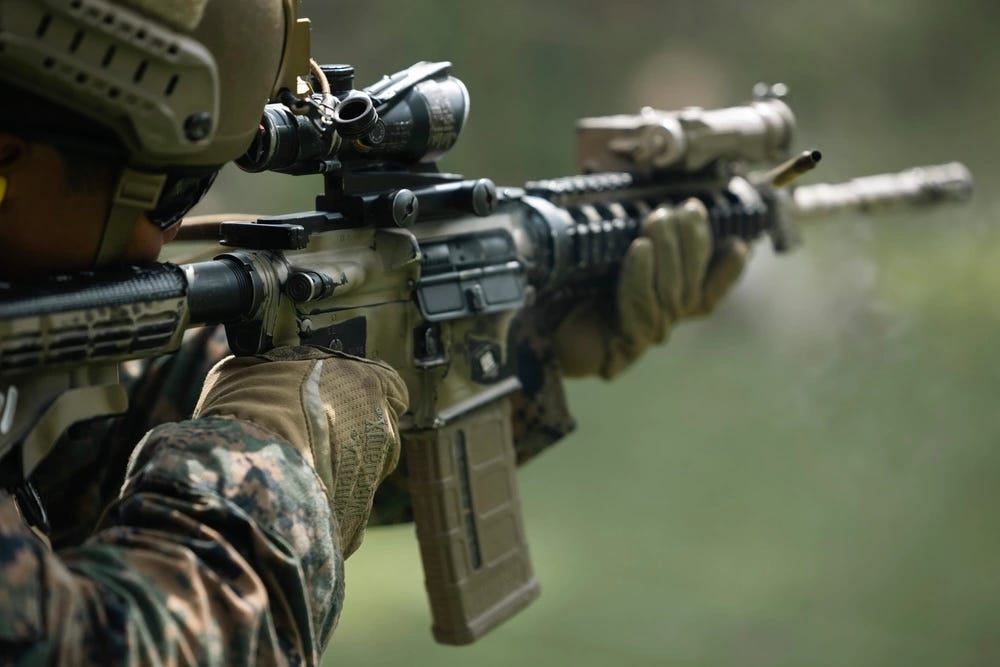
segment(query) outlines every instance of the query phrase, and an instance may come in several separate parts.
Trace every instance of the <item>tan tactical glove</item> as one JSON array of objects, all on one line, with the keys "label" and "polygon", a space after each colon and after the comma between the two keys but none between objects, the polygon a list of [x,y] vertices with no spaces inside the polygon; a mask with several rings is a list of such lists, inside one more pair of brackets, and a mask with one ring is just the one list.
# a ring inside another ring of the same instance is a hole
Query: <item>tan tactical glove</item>
[{"label": "tan tactical glove", "polygon": [[698,199],[690,199],[677,208],[661,207],[652,212],[644,222],[639,238],[633,241],[626,254],[619,275],[614,310],[595,300],[578,305],[559,323],[554,338],[558,360],[565,376],[600,375],[605,378],[612,378],[637,359],[649,346],[666,340],[673,325],[681,319],[710,313],[738,279],[746,262],[748,246],[735,238],[713,258],[712,238],[706,209]]},{"label": "tan tactical glove", "polygon": [[333,511],[339,522],[345,559],[361,545],[376,486],[398,465],[400,443],[397,422],[407,407],[408,392],[400,376],[388,365],[321,348],[309,347],[281,347],[262,355],[243,357],[228,357],[214,367],[207,377],[194,417],[221,416],[247,420],[272,431],[301,452],[314,467],[323,483]]}]

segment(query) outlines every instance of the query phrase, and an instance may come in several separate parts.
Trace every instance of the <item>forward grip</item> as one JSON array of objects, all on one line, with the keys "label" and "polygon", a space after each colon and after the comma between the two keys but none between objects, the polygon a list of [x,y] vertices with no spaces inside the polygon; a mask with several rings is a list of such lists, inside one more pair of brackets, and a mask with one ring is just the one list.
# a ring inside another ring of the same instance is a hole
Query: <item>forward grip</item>
[{"label": "forward grip", "polygon": [[437,642],[454,645],[469,644],[519,611],[539,595],[539,587],[532,570],[524,530],[516,479],[509,399],[499,399],[438,428],[403,433],[417,533],[433,621],[432,632]]}]

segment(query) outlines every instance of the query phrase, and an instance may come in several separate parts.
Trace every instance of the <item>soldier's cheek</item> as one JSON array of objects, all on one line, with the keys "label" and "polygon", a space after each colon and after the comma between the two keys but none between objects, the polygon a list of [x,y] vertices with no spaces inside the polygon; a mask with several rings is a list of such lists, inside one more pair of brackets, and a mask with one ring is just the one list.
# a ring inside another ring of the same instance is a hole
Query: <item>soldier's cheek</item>
[{"label": "soldier's cheek", "polygon": [[170,229],[163,232],[150,221],[146,215],[142,215],[137,221],[133,229],[129,244],[125,252],[124,262],[138,264],[154,262],[157,258],[164,244],[172,240],[176,235],[180,225],[176,225]]}]

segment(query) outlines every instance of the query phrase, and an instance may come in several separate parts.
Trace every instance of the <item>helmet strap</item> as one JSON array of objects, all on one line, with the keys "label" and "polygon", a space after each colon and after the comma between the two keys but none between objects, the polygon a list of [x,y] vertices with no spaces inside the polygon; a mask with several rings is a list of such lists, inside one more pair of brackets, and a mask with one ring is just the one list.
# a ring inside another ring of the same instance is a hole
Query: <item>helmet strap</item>
[{"label": "helmet strap", "polygon": [[129,242],[134,225],[140,214],[155,208],[167,177],[166,174],[152,174],[140,172],[124,167],[121,172],[112,198],[110,210],[106,219],[102,236],[94,262],[95,268],[120,260]]}]

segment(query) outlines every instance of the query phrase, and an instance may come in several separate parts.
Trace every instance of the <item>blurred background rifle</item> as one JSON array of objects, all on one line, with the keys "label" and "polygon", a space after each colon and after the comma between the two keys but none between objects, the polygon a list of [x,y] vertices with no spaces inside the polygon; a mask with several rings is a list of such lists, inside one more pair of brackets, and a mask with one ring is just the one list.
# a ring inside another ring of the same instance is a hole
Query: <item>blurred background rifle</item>
[{"label": "blurred background rifle", "polygon": [[[112,412],[126,409],[125,394],[117,384],[117,362],[175,351],[187,328],[222,323],[234,354],[254,354],[286,343],[319,345],[389,362],[408,384],[412,406],[400,425],[436,639],[444,643],[469,643],[528,604],[538,593],[527,550],[516,482],[508,397],[520,387],[507,342],[511,320],[525,306],[611,291],[621,259],[649,211],[696,196],[706,204],[716,244],[734,236],[751,241],[767,234],[779,253],[798,244],[797,221],[844,211],[868,211],[901,204],[928,204],[966,197],[972,188],[968,170],[956,163],[829,184],[791,187],[794,180],[821,160],[817,150],[791,154],[794,119],[781,86],[759,86],[747,105],[717,110],[690,109],[582,119],[577,129],[579,175],[499,188],[489,181],[438,172],[435,162],[456,143],[468,113],[468,92],[446,64],[424,62],[357,91],[349,65],[315,67],[311,93],[301,97],[289,93],[266,108],[257,139],[238,164],[246,171],[325,175],[315,211],[255,219],[208,220],[182,227],[182,238],[215,241],[222,245],[208,261],[60,277],[42,285],[0,285],[0,451],[7,467],[28,476],[67,426],[92,414],[95,402]],[[40,413],[18,410],[18,406],[44,406]]]}]

